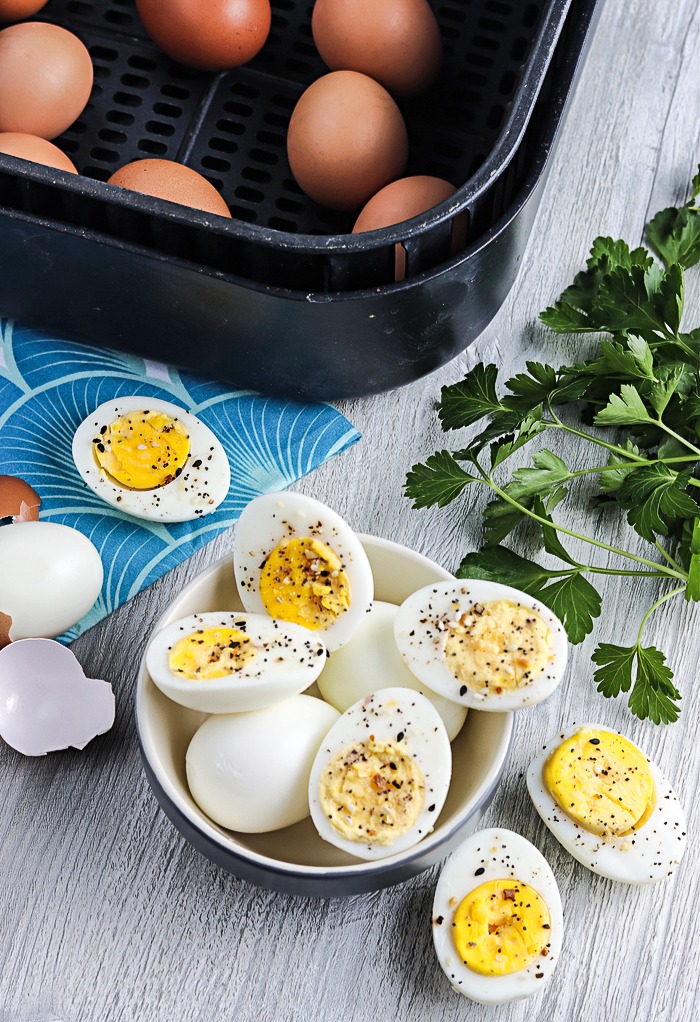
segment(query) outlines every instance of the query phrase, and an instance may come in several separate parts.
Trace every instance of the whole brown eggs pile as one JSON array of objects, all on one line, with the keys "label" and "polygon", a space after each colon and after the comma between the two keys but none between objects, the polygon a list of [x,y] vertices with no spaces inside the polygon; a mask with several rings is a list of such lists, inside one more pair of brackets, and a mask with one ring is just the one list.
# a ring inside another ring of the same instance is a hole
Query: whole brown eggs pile
[{"label": "whole brown eggs pile", "polygon": [[[419,215],[447,199],[456,190],[452,183],[426,175],[405,177],[409,146],[406,125],[396,100],[420,94],[434,81],[440,69],[442,50],[440,30],[428,0],[315,0],[310,24],[315,47],[330,70],[305,89],[292,112],[287,139],[288,162],[299,187],[314,201],[333,210],[359,212],[352,232],[377,230]],[[10,25],[0,31],[0,152],[76,174],[73,162],[52,143],[82,114],[94,83],[89,51],[74,34],[53,24],[28,21],[48,0],[0,0],[0,22]],[[151,39],[172,59],[199,70],[217,72],[239,67],[254,58],[267,41],[272,20],[269,0],[225,0],[214,5],[203,0],[135,0],[138,13]],[[118,168],[107,183],[230,218],[228,206],[215,187],[197,172],[170,159],[141,159]],[[396,279],[405,275],[405,257],[400,245],[396,248]],[[463,244],[458,223],[453,234],[453,252]]]}]

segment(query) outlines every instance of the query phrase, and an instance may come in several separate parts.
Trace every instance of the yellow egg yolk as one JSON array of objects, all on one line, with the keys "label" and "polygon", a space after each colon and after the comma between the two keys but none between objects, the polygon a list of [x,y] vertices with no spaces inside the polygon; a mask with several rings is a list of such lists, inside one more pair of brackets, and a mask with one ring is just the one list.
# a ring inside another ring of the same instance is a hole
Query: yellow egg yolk
[{"label": "yellow egg yolk", "polygon": [[271,616],[315,630],[327,627],[332,624],[350,608],[350,586],[348,577],[337,554],[318,538],[299,537],[286,540],[273,550],[265,560],[260,579],[260,596],[267,611]]},{"label": "yellow egg yolk", "polygon": [[446,664],[455,678],[473,692],[510,692],[522,687],[539,676],[552,658],[552,642],[550,630],[542,618],[531,608],[506,600],[496,600],[480,604],[475,604],[460,615],[457,621],[447,621],[448,635],[445,647]]},{"label": "yellow egg yolk", "polygon": [[102,428],[99,435],[93,439],[93,447],[96,459],[101,468],[119,485],[136,490],[148,490],[163,486],[179,475],[189,455],[190,445],[188,432],[179,420],[159,411],[143,410],[124,414]]},{"label": "yellow egg yolk", "polygon": [[547,957],[551,923],[548,907],[540,895],[530,886],[512,878],[488,881],[471,891],[459,904],[453,920],[453,935],[456,948],[466,966],[479,974],[497,976],[507,975],[524,969],[540,956]]},{"label": "yellow egg yolk", "polygon": [[412,827],[420,815],[424,802],[425,783],[422,772],[414,759],[395,741],[378,741],[371,737],[341,751],[331,759],[322,775],[320,785],[320,804],[333,829],[342,836],[351,841],[388,846]]},{"label": "yellow egg yolk", "polygon": [[250,638],[242,630],[222,626],[202,629],[183,637],[174,645],[169,654],[169,668],[175,674],[191,680],[209,680],[234,674],[255,659],[257,648]]},{"label": "yellow egg yolk", "polygon": [[622,835],[642,826],[652,812],[654,804],[654,780],[648,762],[641,752],[625,738],[612,732],[583,728],[561,744],[550,756],[543,769],[543,780],[550,793],[562,810],[585,830],[600,835]]}]

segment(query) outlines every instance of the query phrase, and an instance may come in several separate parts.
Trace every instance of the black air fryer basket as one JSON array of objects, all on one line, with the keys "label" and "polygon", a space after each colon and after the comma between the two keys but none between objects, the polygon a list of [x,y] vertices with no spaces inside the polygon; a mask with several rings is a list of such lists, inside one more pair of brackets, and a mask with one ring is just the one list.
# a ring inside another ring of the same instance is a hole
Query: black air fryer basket
[{"label": "black air fryer basket", "polygon": [[[497,312],[514,281],[544,185],[544,172],[592,27],[598,0],[432,0],[445,45],[442,72],[428,93],[400,104],[409,130],[409,173],[444,177],[459,187],[454,196],[427,214],[391,228],[352,236],[354,215],[325,210],[303,195],[292,177],[286,157],[286,129],[295,102],[309,83],[326,71],[312,42],[310,0],[273,0],[273,30],[262,52],[246,67],[212,76],[176,65],[150,42],[136,15],[133,0],[51,0],[38,17],[70,29],[87,44],[95,69],[95,86],[85,114],[57,141],[78,167],[80,178],[0,155],[0,313],[58,333],[175,364],[244,388],[301,397],[333,399],[387,390],[416,379],[448,361],[475,339]],[[234,215],[230,221],[103,184],[118,167],[139,157],[173,158],[201,172],[222,192]],[[450,256],[453,219],[467,213],[467,248]],[[406,280],[393,282],[396,242],[407,251]]]}]

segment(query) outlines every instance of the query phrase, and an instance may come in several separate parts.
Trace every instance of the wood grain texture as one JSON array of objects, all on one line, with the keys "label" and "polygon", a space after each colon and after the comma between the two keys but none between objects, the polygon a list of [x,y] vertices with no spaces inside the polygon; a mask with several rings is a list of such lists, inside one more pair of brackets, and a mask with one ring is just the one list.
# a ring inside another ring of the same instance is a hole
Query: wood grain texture
[{"label": "wood grain texture", "polygon": [[[429,920],[437,869],[389,891],[337,901],[316,901],[270,893],[224,873],[190,848],[160,812],[142,773],[133,720],[134,681],[149,627],[185,582],[231,547],[230,534],[216,541],[77,642],[75,649],[89,676],[110,678],[119,699],[116,727],[84,750],[30,760],[0,747],[3,793],[0,816],[0,1022],[370,1022],[453,1022],[497,1016],[453,993],[433,955]],[[515,828],[542,849],[556,873],[565,907],[566,943],[554,980],[537,999],[498,1009],[502,1022],[644,1019],[667,1022],[695,1017],[698,992],[698,803],[700,767],[698,665],[700,650],[698,608],[677,605],[653,619],[648,636],[668,653],[684,696],[681,721],[667,730],[631,719],[622,702],[609,702],[595,692],[589,656],[597,639],[631,640],[650,593],[641,580],[607,581],[597,636],[574,650],[567,681],[549,702],[518,715],[509,766],[484,823]],[[407,469],[445,443],[433,411],[442,385],[459,379],[478,359],[496,360],[508,375],[532,356],[565,362],[586,349],[582,341],[551,336],[536,323],[537,314],[568,284],[596,234],[607,233],[636,242],[651,212],[685,198],[698,155],[700,11],[696,0],[607,0],[555,157],[520,277],[498,317],[470,350],[439,372],[405,390],[341,406],[365,436],[360,444],[303,480],[298,488],[334,506],[355,528],[413,546],[453,570],[465,552],[479,546],[478,493],[443,511],[413,512],[401,494]],[[669,884],[632,889],[592,875],[563,851],[530,807],[522,777],[533,750],[567,722],[593,719],[620,728],[643,747],[673,782],[691,818],[687,857]],[[598,536],[636,544],[627,527],[588,509],[583,488],[572,505],[572,527],[593,528]],[[698,317],[700,293],[697,271],[687,294],[688,311]],[[563,456],[575,460],[577,452],[565,446]]]}]

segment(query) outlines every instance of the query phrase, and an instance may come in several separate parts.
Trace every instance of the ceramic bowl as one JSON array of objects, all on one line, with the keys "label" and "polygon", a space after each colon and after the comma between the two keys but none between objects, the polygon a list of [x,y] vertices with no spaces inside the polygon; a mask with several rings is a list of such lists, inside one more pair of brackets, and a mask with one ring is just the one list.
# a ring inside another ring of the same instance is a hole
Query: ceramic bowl
[{"label": "ceramic bowl", "polygon": [[[257,884],[287,893],[321,897],[345,896],[372,891],[407,880],[445,858],[477,826],[496,789],[508,755],[512,732],[512,713],[494,713],[470,710],[463,728],[453,743],[453,773],[447,800],[432,832],[413,848],[373,862],[357,860],[321,840],[309,818],[283,830],[262,834],[240,834],[223,829],[203,814],[190,795],[186,781],[185,758],[189,742],[206,715],[175,704],[155,687],[142,661],[135,698],[137,727],[146,775],[165,814],[188,841],[222,868]],[[376,599],[399,604],[414,591],[433,582],[453,577],[426,557],[394,543],[374,537],[361,536],[374,574]],[[156,625],[156,630],[184,615],[205,611],[242,609],[234,579],[231,560],[227,557],[205,570],[182,591]]]}]

